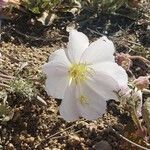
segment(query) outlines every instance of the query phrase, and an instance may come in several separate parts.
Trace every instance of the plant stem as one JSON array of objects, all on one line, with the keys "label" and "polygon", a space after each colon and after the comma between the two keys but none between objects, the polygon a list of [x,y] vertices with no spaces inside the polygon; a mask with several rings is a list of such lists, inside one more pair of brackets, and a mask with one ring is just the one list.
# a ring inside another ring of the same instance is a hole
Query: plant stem
[{"label": "plant stem", "polygon": [[130,143],[131,144],[136,146],[137,147],[142,149],[143,150],[150,150],[150,149],[140,145],[128,139],[122,135],[118,133],[115,129],[111,127],[111,128],[113,131],[115,133],[124,140]]}]

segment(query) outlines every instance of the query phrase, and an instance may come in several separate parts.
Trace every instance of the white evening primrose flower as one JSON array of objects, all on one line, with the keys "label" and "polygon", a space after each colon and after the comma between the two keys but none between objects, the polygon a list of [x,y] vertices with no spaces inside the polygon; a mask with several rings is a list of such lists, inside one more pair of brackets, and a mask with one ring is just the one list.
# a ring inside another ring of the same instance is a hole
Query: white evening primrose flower
[{"label": "white evening primrose flower", "polygon": [[44,73],[47,75],[46,85],[46,89],[47,93],[55,98],[63,99],[60,107],[60,113],[63,118],[68,121],[73,121],[77,119],[81,116],[89,120],[96,119],[104,113],[106,108],[106,101],[110,99],[118,99],[114,91],[117,91],[126,86],[128,81],[126,71],[116,63],[113,56],[115,49],[113,43],[105,37],[103,37],[94,42],[90,44],[87,36],[82,33],[75,30],[71,30],[69,37],[68,47],[64,50],[60,49],[51,54],[49,58],[49,62],[44,65],[43,68]]}]

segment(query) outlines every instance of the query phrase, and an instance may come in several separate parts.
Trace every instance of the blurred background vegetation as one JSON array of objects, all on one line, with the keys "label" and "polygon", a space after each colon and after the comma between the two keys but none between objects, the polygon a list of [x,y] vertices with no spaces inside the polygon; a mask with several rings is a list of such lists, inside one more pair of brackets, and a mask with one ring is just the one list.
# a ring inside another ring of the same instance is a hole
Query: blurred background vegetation
[{"label": "blurred background vegetation", "polygon": [[53,11],[58,8],[63,7],[64,10],[62,11],[68,11],[70,8],[75,7],[81,8],[81,9],[89,5],[92,6],[94,6],[94,10],[96,7],[96,10],[108,11],[110,12],[115,11],[121,7],[124,6],[129,6],[136,7],[138,4],[139,0],[82,0],[65,0],[67,1],[59,0],[50,0],[52,1],[46,0],[23,0],[23,2],[26,8],[33,12],[33,13],[38,14],[46,10],[49,11]]}]

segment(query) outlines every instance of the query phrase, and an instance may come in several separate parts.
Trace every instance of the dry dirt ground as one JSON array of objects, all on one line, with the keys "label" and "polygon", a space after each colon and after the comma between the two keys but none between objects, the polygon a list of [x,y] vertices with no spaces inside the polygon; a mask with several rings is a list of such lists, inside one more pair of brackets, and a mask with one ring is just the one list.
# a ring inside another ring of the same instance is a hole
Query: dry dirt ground
[{"label": "dry dirt ground", "polygon": [[[2,59],[0,73],[14,77],[20,81],[18,86],[24,83],[27,88],[26,95],[21,91],[8,87],[2,87],[1,91],[7,91],[7,104],[11,111],[11,119],[0,123],[0,149],[9,150],[76,150],[86,150],[90,149],[109,150],[124,150],[128,149],[133,150],[138,149],[120,138],[112,129],[113,126],[120,134],[125,135],[125,128],[128,123],[131,122],[131,118],[126,114],[121,112],[116,103],[112,102],[108,102],[108,112],[101,118],[95,121],[89,121],[81,118],[79,121],[67,123],[60,116],[58,110],[61,100],[56,100],[48,96],[44,90],[44,86],[45,78],[41,70],[43,65],[47,60],[50,53],[61,47],[65,47],[68,39],[68,34],[65,27],[75,24],[79,31],[83,32],[90,38],[91,42],[104,34],[109,37],[115,44],[117,52],[123,52],[135,55],[143,56],[150,60],[150,19],[146,17],[142,10],[139,14],[133,11],[131,17],[129,10],[125,9],[119,14],[101,14],[101,13],[94,15],[88,10],[84,10],[80,15],[75,17],[68,13],[60,14],[60,18],[54,21],[52,25],[48,27],[44,27],[38,23],[34,23],[30,20],[35,17],[26,13],[20,13],[14,20],[2,20],[2,36],[0,48],[2,55]],[[131,69],[136,77],[143,75],[149,74],[149,66],[139,60],[134,60],[133,65]],[[47,107],[35,97],[39,96],[47,103]],[[11,86],[10,80],[1,81],[1,82]],[[30,96],[27,92],[36,93],[36,96]],[[18,13],[16,9],[14,13]]]}]

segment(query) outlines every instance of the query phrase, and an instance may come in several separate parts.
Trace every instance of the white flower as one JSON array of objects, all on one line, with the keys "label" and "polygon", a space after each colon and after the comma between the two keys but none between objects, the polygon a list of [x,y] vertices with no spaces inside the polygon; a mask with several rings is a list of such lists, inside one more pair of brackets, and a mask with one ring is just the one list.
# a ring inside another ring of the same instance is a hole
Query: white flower
[{"label": "white flower", "polygon": [[69,37],[69,42],[66,50],[61,49],[54,52],[49,58],[49,62],[44,65],[43,68],[44,73],[47,75],[46,85],[46,89],[47,93],[55,98],[59,98],[63,100],[60,106],[60,113],[63,118],[68,121],[72,121],[77,119],[81,116],[87,119],[91,120],[97,118],[105,112],[106,106],[106,101],[110,99],[118,99],[114,91],[117,91],[123,87],[127,86],[127,75],[124,69],[116,64],[113,56],[115,49],[113,43],[105,37],[103,37],[94,42],[90,44],[87,36],[82,33],[75,30],[71,30]]}]

